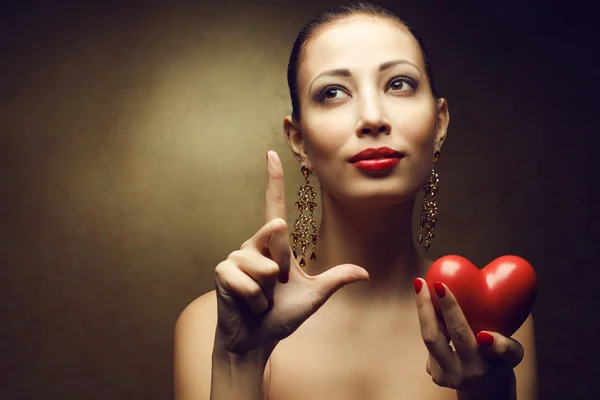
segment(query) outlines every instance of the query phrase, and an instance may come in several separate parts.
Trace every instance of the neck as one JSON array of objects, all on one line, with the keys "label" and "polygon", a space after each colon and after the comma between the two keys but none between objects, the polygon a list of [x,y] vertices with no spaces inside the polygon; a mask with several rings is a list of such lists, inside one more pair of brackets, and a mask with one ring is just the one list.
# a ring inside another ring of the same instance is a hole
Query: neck
[{"label": "neck", "polygon": [[319,232],[320,236],[317,245],[317,261],[307,263],[306,272],[312,276],[340,264],[349,263],[357,265],[367,270],[370,276],[369,281],[353,283],[341,289],[336,296],[348,300],[356,299],[361,302],[393,298],[405,298],[409,295],[414,297],[413,278],[423,275],[429,264],[428,260],[420,256],[413,241],[412,222],[414,199],[391,206],[364,207],[345,204],[323,192],[323,201],[322,220]]}]

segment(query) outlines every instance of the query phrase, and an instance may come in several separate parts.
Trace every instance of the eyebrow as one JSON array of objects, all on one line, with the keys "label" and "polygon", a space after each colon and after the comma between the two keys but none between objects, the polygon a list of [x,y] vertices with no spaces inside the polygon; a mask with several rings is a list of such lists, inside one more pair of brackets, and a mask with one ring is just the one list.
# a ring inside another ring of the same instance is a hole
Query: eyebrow
[{"label": "eyebrow", "polygon": [[[350,70],[346,69],[334,69],[332,70],[328,70],[321,73],[316,76],[309,87],[309,93],[310,93],[313,83],[319,78],[323,76],[337,76],[348,77],[352,76]],[[414,66],[420,73],[421,71],[417,65],[407,60],[403,59],[399,59],[397,60],[393,60],[382,63],[379,65],[378,72],[380,72],[400,64],[408,64]]]}]

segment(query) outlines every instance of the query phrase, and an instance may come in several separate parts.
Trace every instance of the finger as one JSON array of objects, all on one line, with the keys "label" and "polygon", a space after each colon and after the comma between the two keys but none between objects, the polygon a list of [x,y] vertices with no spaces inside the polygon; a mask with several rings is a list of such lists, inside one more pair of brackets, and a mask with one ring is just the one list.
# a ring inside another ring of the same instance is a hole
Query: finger
[{"label": "finger", "polygon": [[265,207],[265,222],[268,222],[276,218],[281,218],[285,220],[286,216],[284,179],[283,170],[280,158],[276,152],[269,150],[267,153],[267,181]]},{"label": "finger", "polygon": [[343,264],[329,269],[326,271],[316,276],[310,277],[315,288],[310,292],[314,293],[313,303],[317,308],[324,304],[326,300],[338,290],[344,286],[359,281],[364,281],[369,279],[369,274],[365,269],[353,264]]},{"label": "finger", "polygon": [[463,361],[473,361],[479,357],[479,353],[477,350],[477,341],[456,299],[446,285],[440,282],[435,282],[433,285],[444,320],[448,334],[456,351],[459,358]]},{"label": "finger", "polygon": [[449,387],[448,382],[445,371],[441,367],[434,357],[430,354],[428,358],[427,367],[427,372],[431,377],[433,382],[437,385],[441,387]]},{"label": "finger", "polygon": [[508,338],[496,332],[483,331],[478,333],[477,338],[477,342],[483,355],[487,357],[493,357],[502,359],[510,368],[516,367],[522,360],[524,356],[524,348],[519,342],[511,338]]},{"label": "finger", "polygon": [[228,259],[242,271],[260,285],[268,300],[271,301],[279,271],[279,267],[276,262],[262,255],[257,251],[253,251],[249,249],[233,251],[229,256]]},{"label": "finger", "polygon": [[219,264],[215,270],[215,279],[217,283],[217,288],[221,288],[220,293],[225,296],[229,295],[235,298],[241,298],[248,306],[253,313],[261,313],[267,309],[268,305],[267,299],[260,285],[230,261],[226,260]]},{"label": "finger", "polygon": [[448,371],[452,371],[454,366],[452,352],[446,337],[440,328],[437,319],[428,289],[422,290],[423,286],[426,289],[426,283],[421,278],[415,278],[414,281],[416,296],[417,312],[423,340],[432,357],[438,362],[442,369]]},{"label": "finger", "polygon": [[[268,245],[269,252],[272,259],[274,261],[279,265],[279,281],[283,283],[287,283],[289,276],[292,254],[289,239],[289,235],[287,223],[275,227],[270,237]],[[276,221],[286,222],[278,218]]]},{"label": "finger", "polygon": [[243,249],[250,247],[256,249],[260,254],[273,260],[279,265],[279,273],[278,277],[280,282],[285,283],[289,276],[290,264],[292,255],[288,237],[288,232],[287,222],[280,218],[275,218],[267,223],[251,238],[240,247]]}]

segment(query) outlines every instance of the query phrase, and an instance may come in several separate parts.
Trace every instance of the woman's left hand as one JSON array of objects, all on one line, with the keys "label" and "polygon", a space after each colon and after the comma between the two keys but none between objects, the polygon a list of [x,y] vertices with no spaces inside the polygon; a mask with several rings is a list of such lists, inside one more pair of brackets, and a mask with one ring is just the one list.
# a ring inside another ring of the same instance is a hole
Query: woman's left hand
[{"label": "woman's left hand", "polygon": [[[466,394],[476,394],[486,398],[486,393],[497,395],[511,387],[511,392],[515,389],[513,368],[523,360],[524,350],[521,344],[512,338],[508,338],[496,332],[484,331],[475,336],[454,296],[444,283],[434,283],[434,287],[444,319],[445,327],[438,322],[426,282],[418,277],[414,282],[416,292],[418,316],[423,340],[429,352],[429,356],[426,365],[426,371],[437,385],[454,389]],[[450,340],[454,348],[449,345]]]}]

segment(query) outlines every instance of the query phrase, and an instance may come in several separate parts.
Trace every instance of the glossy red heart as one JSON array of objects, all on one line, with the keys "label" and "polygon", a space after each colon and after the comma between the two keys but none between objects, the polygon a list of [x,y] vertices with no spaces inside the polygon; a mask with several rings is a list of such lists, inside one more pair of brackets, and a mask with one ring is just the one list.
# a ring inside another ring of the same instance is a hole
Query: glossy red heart
[{"label": "glossy red heart", "polygon": [[508,255],[497,258],[481,270],[465,258],[457,255],[449,255],[440,258],[433,263],[425,277],[438,318],[443,322],[443,318],[433,286],[434,281],[446,284],[457,300],[471,328],[475,334],[483,330],[493,331],[509,337],[522,325],[529,315],[535,301],[537,289],[537,280],[535,272],[530,264],[522,258],[516,256]]}]

